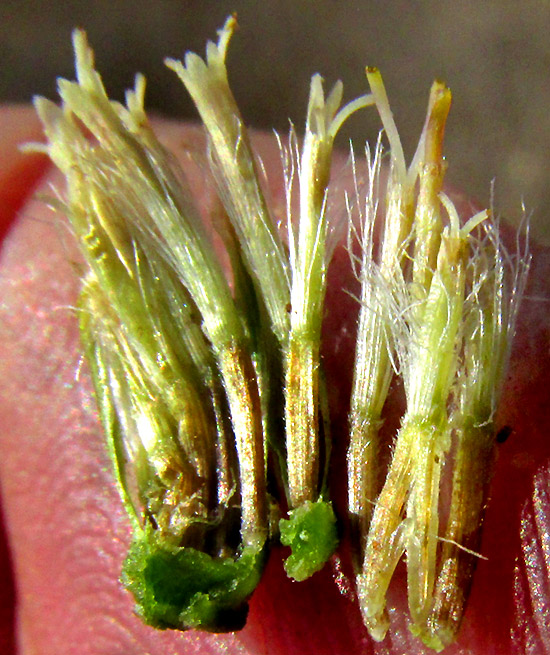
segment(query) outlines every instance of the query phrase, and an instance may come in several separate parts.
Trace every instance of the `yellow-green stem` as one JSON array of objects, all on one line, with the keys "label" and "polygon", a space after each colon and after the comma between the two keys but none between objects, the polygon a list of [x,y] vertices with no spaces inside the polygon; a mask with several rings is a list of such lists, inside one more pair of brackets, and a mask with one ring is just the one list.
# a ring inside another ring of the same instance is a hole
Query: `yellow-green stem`
[{"label": "yellow-green stem", "polygon": [[287,355],[286,376],[286,409],[285,413],[286,423],[289,492],[289,503],[291,508],[295,508],[307,501],[314,501],[318,499],[319,475],[319,436],[318,432],[319,418],[318,394],[319,380],[319,363],[318,340],[312,340],[306,336],[296,336],[290,341]]},{"label": "yellow-green stem", "polygon": [[449,444],[449,437],[445,423],[427,421],[412,424],[410,429],[416,433],[413,442],[414,449],[412,482],[406,510],[407,518],[410,523],[410,531],[407,535],[406,544],[409,607],[413,623],[418,623],[426,620],[431,608],[436,570],[436,561],[439,527],[439,504],[440,482],[443,458]]},{"label": "yellow-green stem", "polygon": [[380,469],[378,465],[379,451],[379,439],[378,434],[381,421],[366,419],[362,422],[354,415],[350,430],[350,443],[348,451],[348,506],[352,540],[356,567],[360,569],[362,556],[365,551],[368,531],[374,508],[374,504],[379,488]]},{"label": "yellow-green stem", "polygon": [[253,365],[250,357],[245,348],[233,343],[218,353],[220,369],[227,395],[235,437],[238,455],[241,487],[241,532],[243,544],[257,547],[263,544],[267,536],[267,509],[265,475],[264,446],[259,394]]},{"label": "yellow-green stem", "polygon": [[414,461],[414,441],[417,436],[416,428],[405,427],[400,431],[391,465],[384,485],[376,503],[368,535],[366,548],[361,572],[357,578],[359,601],[364,621],[372,637],[379,641],[383,639],[389,626],[389,619],[386,607],[386,594],[395,568],[404,551],[405,544],[403,531],[406,525],[403,521],[403,513],[409,489]]},{"label": "yellow-green stem", "polygon": [[476,554],[480,546],[483,517],[494,458],[494,426],[491,422],[482,426],[465,425],[458,438],[454,464],[450,513],[440,556],[440,566],[434,593],[433,605],[427,621],[423,626],[418,626],[417,633],[427,645],[439,651],[454,641],[460,627],[471,586],[473,573],[479,558]]},{"label": "yellow-green stem", "polygon": [[442,150],[444,130],[451,102],[451,92],[441,83],[435,82],[432,88],[430,98],[430,107],[426,129],[424,157],[419,166],[419,188],[414,221],[415,237],[415,242],[413,266],[413,282],[418,288],[418,292],[427,291],[436,265],[442,228],[439,195],[442,189],[443,181],[446,165],[442,156]]}]

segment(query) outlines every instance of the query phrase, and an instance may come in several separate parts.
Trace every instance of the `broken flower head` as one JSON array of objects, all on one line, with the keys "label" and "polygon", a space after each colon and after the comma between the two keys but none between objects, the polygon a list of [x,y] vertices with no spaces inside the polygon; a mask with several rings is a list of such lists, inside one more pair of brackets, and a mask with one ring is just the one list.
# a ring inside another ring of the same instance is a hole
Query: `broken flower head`
[{"label": "broken flower head", "polygon": [[[353,205],[360,208],[360,257],[353,260],[361,286],[348,458],[349,507],[342,524],[351,526],[359,601],[367,629],[379,640],[386,632],[385,593],[398,560],[407,553],[411,630],[437,650],[455,639],[468,594],[491,461],[496,407],[528,261],[508,257],[486,211],[461,226],[452,202],[443,192],[443,134],[451,93],[441,83],[434,84],[417,153],[408,169],[381,78],[376,68],[366,71],[372,91],[341,107],[343,88],[339,81],[325,98],[321,76],[312,77],[304,138],[299,140],[293,132],[282,150],[287,196],[286,235],[281,233],[264,198],[257,163],[227,77],[224,58],[237,21],[230,16],[215,43],[209,41],[205,59],[189,52],[183,61],[167,60],[194,100],[208,138],[207,158],[224,211],[213,222],[225,245],[231,270],[224,274],[179,168],[155,137],[144,111],[145,80],[139,75],[123,106],[108,99],[83,31],[74,31],[77,82],[59,81],[61,108],[40,97],[35,102],[49,142],[31,147],[45,151],[66,177],[67,188],[61,209],[68,216],[85,261],[79,307],[81,333],[119,490],[132,524],[133,538],[121,577],[144,620],[157,628],[236,630],[246,621],[247,601],[261,577],[270,542],[277,539],[292,550],[284,566],[294,580],[304,580],[322,568],[337,547],[338,531],[328,481],[331,452],[330,420],[321,351],[327,272],[333,251],[328,198],[333,142],[342,124],[354,111],[375,104],[390,144],[389,171],[385,188],[380,183],[380,141],[370,162],[363,206],[359,180]],[[385,483],[380,485],[378,431],[394,374],[402,375],[408,404]],[[440,526],[438,499],[442,467],[453,443],[451,516]],[[268,477],[280,483],[268,493]]]},{"label": "broken flower head", "polygon": [[[378,213],[378,194],[373,191],[380,183],[380,155],[378,147],[368,168],[370,181],[359,233],[362,251],[358,274],[361,285],[359,324],[350,416],[351,437],[348,452],[348,507],[353,529],[358,599],[366,626],[373,637],[382,641],[389,626],[385,595],[399,560],[406,554],[408,598],[412,632],[438,652],[455,640],[464,612],[480,543],[481,527],[494,454],[496,410],[507,364],[517,312],[529,265],[528,253],[511,257],[501,244],[497,225],[490,222],[490,211],[479,212],[462,225],[452,200],[441,190],[446,166],[442,153],[444,129],[451,101],[450,91],[438,81],[432,86],[426,120],[413,161],[408,168],[378,70],[368,68],[367,75],[390,146],[390,168],[386,184],[384,211]],[[394,368],[403,382],[407,406],[394,442],[393,455],[383,484],[379,484],[377,457],[379,450],[378,434]],[[444,468],[451,479],[450,507],[443,507]],[[379,244],[372,242],[375,229],[382,235]]]}]

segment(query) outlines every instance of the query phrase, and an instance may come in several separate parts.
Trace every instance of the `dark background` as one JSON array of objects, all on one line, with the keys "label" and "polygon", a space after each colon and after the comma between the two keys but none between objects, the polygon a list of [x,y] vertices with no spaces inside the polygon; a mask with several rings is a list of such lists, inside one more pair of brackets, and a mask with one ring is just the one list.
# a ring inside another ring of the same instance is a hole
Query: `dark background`
[{"label": "dark background", "polygon": [[[460,0],[268,0],[254,2],[243,0],[98,0],[94,1],[0,0],[0,101],[29,101],[35,92],[54,98],[57,75],[73,77],[70,31],[75,25],[84,27],[96,52],[98,67],[112,96],[120,98],[138,69],[148,76],[148,108],[179,117],[195,116],[190,102],[177,78],[161,64],[165,56],[181,56],[187,48],[203,53],[206,39],[213,38],[229,12],[237,11],[240,29],[231,46],[228,63],[232,84],[246,121],[251,125],[287,131],[289,117],[300,127],[303,123],[310,74],[320,72],[330,84],[341,77],[347,99],[365,92],[364,65],[377,65],[382,71],[407,153],[411,154],[422,123],[429,87],[435,77],[445,80],[455,96],[447,131],[448,179],[485,204],[489,202],[491,179],[496,178],[496,208],[512,220],[520,217],[522,200],[533,215],[533,232],[550,242],[550,4],[547,0]],[[343,139],[351,136],[359,147],[365,138],[374,139],[380,126],[372,110],[352,118]]]}]

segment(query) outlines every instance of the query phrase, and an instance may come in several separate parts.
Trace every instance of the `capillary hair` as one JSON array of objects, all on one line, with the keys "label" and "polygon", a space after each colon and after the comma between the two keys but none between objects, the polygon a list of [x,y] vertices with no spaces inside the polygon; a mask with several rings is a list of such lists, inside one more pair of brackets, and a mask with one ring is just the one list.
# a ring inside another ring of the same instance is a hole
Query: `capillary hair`
[{"label": "capillary hair", "polygon": [[[379,214],[381,184],[380,180],[382,153],[380,135],[373,154],[366,148],[367,180],[364,193],[360,193],[356,175],[354,184],[360,222],[358,227],[353,226],[348,240],[353,248],[353,237],[359,243],[360,253],[354,264],[360,285],[358,326],[349,419],[350,425],[350,441],[347,454],[348,476],[348,505],[356,571],[361,571],[374,504],[379,491],[379,430],[382,423],[382,412],[396,365],[394,353],[392,323],[399,319],[400,307],[396,304],[395,279],[401,272],[401,243],[394,243],[398,250],[393,250],[394,239],[392,234],[391,243],[384,242],[395,220],[388,223],[388,215]],[[387,253],[390,247],[393,251],[390,258]],[[391,185],[391,176],[386,184]]]},{"label": "capillary hair", "polygon": [[[354,380],[354,390],[352,394],[352,405],[365,402],[364,393],[360,393],[356,386],[359,380],[371,377],[377,367],[374,362],[367,363],[367,351],[384,352],[394,372],[398,374],[398,367],[393,348],[393,331],[389,324],[403,321],[400,315],[400,299],[396,293],[395,279],[401,278],[399,252],[394,253],[395,270],[389,271],[383,268],[380,260],[385,229],[384,220],[380,213],[381,185],[381,171],[384,154],[382,142],[382,133],[380,133],[373,153],[368,143],[365,147],[365,157],[367,168],[365,188],[361,191],[356,170],[355,159],[353,159],[354,175],[354,191],[355,197],[353,204],[358,220],[353,215],[353,211],[349,196],[346,199],[350,218],[348,224],[348,249],[353,268],[361,289],[358,299],[360,306],[358,326]],[[376,396],[380,411],[385,399],[390,372],[389,370],[383,375],[386,380],[368,402],[373,402]],[[359,244],[360,252],[359,257],[353,253],[354,240]],[[368,315],[377,317],[375,325],[367,319]],[[372,333],[373,326],[377,334]],[[377,355],[374,360],[380,361]]]},{"label": "capillary hair", "polygon": [[[326,97],[322,77],[316,73],[311,79],[305,133],[300,153],[295,140],[293,148],[291,135],[290,153],[295,157],[299,191],[299,220],[296,228],[292,219],[288,220],[289,229],[295,233],[288,236],[292,244],[290,259],[292,271],[291,300],[292,309],[291,320],[291,330],[296,329],[298,321],[309,314],[317,303],[315,296],[306,291],[307,286],[319,288],[319,302],[324,300],[324,278],[335,244],[330,245],[330,219],[327,211],[329,187],[334,139],[345,121],[356,111],[374,103],[372,94],[363,95],[341,107],[344,85],[338,80]],[[313,313],[318,314],[320,309],[317,305]],[[287,184],[287,188],[293,189],[293,184]],[[292,208],[292,201],[286,204]]]},{"label": "capillary hair", "polygon": [[475,245],[476,253],[471,260],[472,265],[470,291],[465,303],[466,329],[464,360],[464,376],[461,381],[460,411],[472,414],[478,423],[493,422],[498,405],[504,378],[508,365],[512,341],[519,309],[526,285],[531,259],[528,248],[528,239],[521,251],[518,243],[515,254],[511,254],[501,241],[498,218],[491,222],[484,222],[482,226],[483,231]]},{"label": "capillary hair", "polygon": [[288,330],[289,277],[287,256],[272,219],[257,176],[257,169],[245,125],[229,85],[225,61],[228,46],[237,25],[235,16],[230,16],[222,29],[218,31],[218,43],[208,41],[205,60],[193,52],[186,53],[184,62],[172,59],[165,59],[166,65],[177,74],[191,96],[201,117],[211,145],[214,177],[240,244],[248,270],[254,281],[258,297],[263,299],[274,332],[280,343],[284,343]]},{"label": "capillary hair", "polygon": [[[284,142],[280,135],[276,134],[280,155],[285,194],[285,227],[288,246],[289,268],[291,273],[298,271],[300,251],[304,252],[308,249],[299,246],[300,214],[300,178],[302,174],[302,158],[300,150],[300,140],[293,125],[291,124],[286,142]],[[320,208],[317,230],[312,239],[314,253],[320,246],[324,248],[324,258],[326,268],[339,240],[336,225],[336,218],[330,210],[329,191],[328,186],[325,190]]]},{"label": "capillary hair", "polygon": [[[213,256],[196,209],[189,197],[184,194],[173,172],[172,166],[145,119],[139,104],[143,99],[143,86],[138,80],[138,90],[129,94],[132,112],[109,100],[99,77],[93,68],[93,56],[83,32],[76,30],[74,36],[79,84],[60,79],[59,87],[64,106],[63,111],[42,98],[35,101],[50,141],[48,154],[68,177],[74,176],[73,165],[86,166],[94,183],[109,189],[108,202],[119,207],[119,214],[125,221],[123,227],[138,240],[150,243],[150,251],[164,257],[176,271],[200,308],[208,335],[213,344],[228,336],[223,324],[228,320],[230,331],[239,332],[240,324],[234,313],[230,291],[220,266]],[[98,143],[88,142],[79,132],[73,116],[80,120],[96,137]],[[124,262],[128,260],[123,242],[119,239],[119,250]],[[200,268],[202,276],[194,274]]]},{"label": "capillary hair", "polygon": [[280,157],[284,188],[285,192],[285,214],[284,227],[287,240],[289,263],[289,268],[291,272],[296,265],[297,248],[296,239],[296,223],[298,219],[298,212],[296,208],[297,194],[296,187],[300,172],[300,159],[299,142],[295,127],[291,123],[287,139],[285,142],[279,133],[275,133],[275,137],[277,141]]},{"label": "capillary hair", "polygon": [[[284,140],[278,132],[274,133],[279,149],[285,196],[285,216],[280,229],[284,231],[288,247],[290,271],[295,270],[297,265],[298,249],[298,234],[300,217],[299,202],[300,198],[299,183],[301,168],[300,139],[292,123],[287,136]],[[332,201],[336,195],[331,193],[327,186],[321,207],[322,220],[319,221],[319,229],[324,229],[324,245],[326,262],[330,262],[335,249],[342,240],[343,230],[347,229],[349,238],[349,219],[352,214],[348,203],[349,199],[346,191],[346,199],[347,208],[342,216],[333,211]],[[350,144],[350,156],[342,171],[338,171],[338,176],[334,181],[337,186],[341,176],[346,175],[349,166],[355,179],[355,160],[352,148]],[[314,242],[319,243],[320,233]]]},{"label": "capillary hair", "polygon": [[[380,176],[383,156],[382,133],[379,133],[375,148],[373,153],[369,143],[365,143],[366,181],[362,182],[359,174],[354,149],[350,148],[350,155],[353,185],[353,192],[344,194],[348,217],[347,226],[347,247],[354,273],[358,282],[362,283],[363,271],[374,266],[378,258],[375,249],[375,225],[377,221],[380,203],[380,189],[381,185]],[[356,243],[359,247],[360,255],[355,254]]]}]

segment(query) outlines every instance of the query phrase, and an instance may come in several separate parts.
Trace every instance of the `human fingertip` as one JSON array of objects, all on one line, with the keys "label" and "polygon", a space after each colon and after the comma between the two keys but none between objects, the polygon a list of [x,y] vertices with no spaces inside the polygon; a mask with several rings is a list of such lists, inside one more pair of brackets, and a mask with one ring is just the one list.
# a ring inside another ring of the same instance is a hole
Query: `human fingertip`
[{"label": "human fingertip", "polygon": [[8,105],[0,107],[0,240],[4,237],[13,221],[21,208],[33,192],[37,184],[49,166],[48,160],[45,155],[37,153],[27,154],[18,150],[21,144],[31,141],[37,141],[42,139],[42,128],[32,105]]}]

